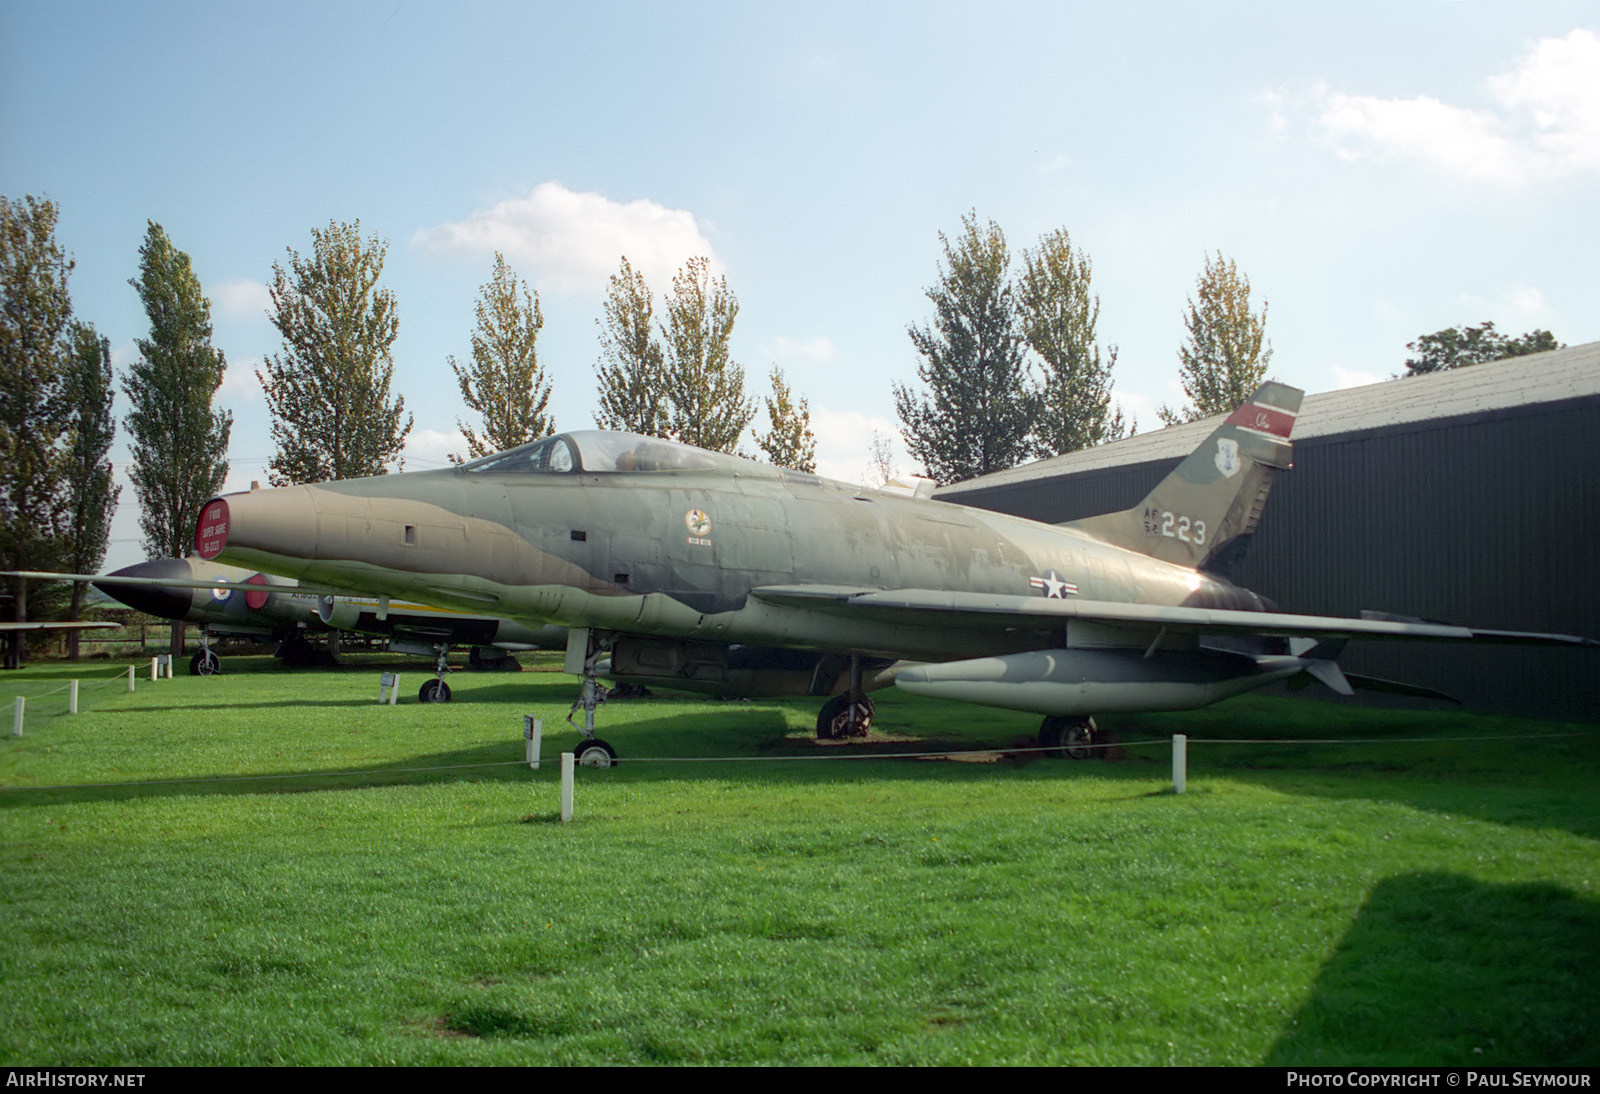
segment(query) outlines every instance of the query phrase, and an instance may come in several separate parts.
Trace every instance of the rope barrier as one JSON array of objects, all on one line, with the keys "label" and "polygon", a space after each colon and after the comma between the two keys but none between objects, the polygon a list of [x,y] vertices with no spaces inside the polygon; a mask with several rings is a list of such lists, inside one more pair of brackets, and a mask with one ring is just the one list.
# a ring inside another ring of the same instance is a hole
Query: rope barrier
[{"label": "rope barrier", "polygon": [[[376,778],[382,776],[527,766],[527,759],[437,766],[251,775],[217,776],[116,782],[0,787],[0,793],[15,791],[42,791],[327,778]],[[714,757],[629,757],[621,762],[630,766],[647,764],[834,762],[894,759],[944,759],[965,756],[990,756],[1005,757],[1047,753],[1059,755],[1060,747],[999,747],[911,752],[846,753],[838,755],[737,756]],[[1523,735],[1490,735],[1440,738],[1257,739],[1188,738],[1188,743],[1271,745],[1423,743],[1455,743],[1473,741],[1556,739],[1589,736],[1581,732]],[[1084,750],[1152,746],[1171,748],[1171,739],[1153,738],[1139,741],[1113,742],[1082,746]],[[540,762],[557,760],[558,756],[540,756]]]}]

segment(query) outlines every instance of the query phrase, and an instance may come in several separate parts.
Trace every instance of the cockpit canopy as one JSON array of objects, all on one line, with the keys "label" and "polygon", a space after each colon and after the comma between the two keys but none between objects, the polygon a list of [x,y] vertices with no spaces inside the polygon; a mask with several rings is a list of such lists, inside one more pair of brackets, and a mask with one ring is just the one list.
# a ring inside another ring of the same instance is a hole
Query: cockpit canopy
[{"label": "cockpit canopy", "polygon": [[774,475],[776,469],[743,458],[709,451],[676,442],[617,431],[587,430],[560,434],[463,464],[464,472],[563,474],[575,472],[607,473],[614,472],[719,471],[732,475]]}]

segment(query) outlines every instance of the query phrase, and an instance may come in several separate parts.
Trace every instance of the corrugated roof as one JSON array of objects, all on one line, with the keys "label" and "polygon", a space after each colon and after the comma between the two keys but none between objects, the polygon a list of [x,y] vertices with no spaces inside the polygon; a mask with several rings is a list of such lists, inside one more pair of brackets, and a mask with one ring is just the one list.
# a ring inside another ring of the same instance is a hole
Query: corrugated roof
[{"label": "corrugated roof", "polygon": [[[1464,368],[1306,396],[1292,435],[1300,440],[1561,401],[1600,394],[1600,341]],[[1220,416],[1159,430],[1062,456],[1053,457],[941,488],[935,496],[950,496],[974,490],[1108,468],[1184,457],[1202,442],[1225,416]]]}]

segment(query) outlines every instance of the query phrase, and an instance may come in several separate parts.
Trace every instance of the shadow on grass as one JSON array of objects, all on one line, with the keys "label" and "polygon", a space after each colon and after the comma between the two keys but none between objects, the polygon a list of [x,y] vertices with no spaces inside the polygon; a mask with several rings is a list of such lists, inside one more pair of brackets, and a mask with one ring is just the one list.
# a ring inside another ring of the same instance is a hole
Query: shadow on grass
[{"label": "shadow on grass", "polygon": [[[623,761],[611,771],[580,769],[579,779],[610,779],[638,783],[729,777],[734,772],[745,778],[803,786],[828,783],[938,778],[985,778],[988,765],[907,761],[899,758],[932,751],[975,747],[972,742],[951,737],[827,742],[793,734],[783,711],[769,706],[733,704],[706,712],[702,702],[688,701],[700,710],[664,716],[659,703],[628,703],[633,721],[602,728],[604,737],[618,749]],[[526,768],[522,740],[505,740],[467,748],[415,754],[376,764],[243,774],[217,773],[170,779],[154,778],[53,787],[0,789],[0,810],[66,802],[117,801],[151,797],[300,793],[459,782],[553,780],[559,778],[560,753],[576,744],[577,732],[559,721],[546,727],[540,772]],[[1086,770],[1085,765],[1060,761],[1040,761],[1063,774]]]},{"label": "shadow on grass", "polygon": [[1552,884],[1492,885],[1451,874],[1423,873],[1388,878],[1374,888],[1356,921],[1318,977],[1310,997],[1261,1063],[1270,1066],[1592,1066],[1600,1061],[1600,980],[1593,972],[1600,960],[1600,905]]},{"label": "shadow on grass", "polygon": [[1123,735],[1131,756],[1164,762],[1169,754],[1133,744],[1138,739],[1170,741],[1171,733],[1189,734],[1189,779],[1219,776],[1289,794],[1339,800],[1387,802],[1514,827],[1557,828],[1588,838],[1600,838],[1600,812],[1591,789],[1600,778],[1600,729],[1468,713],[1344,707],[1307,700],[1246,696],[1198,712],[1130,715],[1102,720]]}]

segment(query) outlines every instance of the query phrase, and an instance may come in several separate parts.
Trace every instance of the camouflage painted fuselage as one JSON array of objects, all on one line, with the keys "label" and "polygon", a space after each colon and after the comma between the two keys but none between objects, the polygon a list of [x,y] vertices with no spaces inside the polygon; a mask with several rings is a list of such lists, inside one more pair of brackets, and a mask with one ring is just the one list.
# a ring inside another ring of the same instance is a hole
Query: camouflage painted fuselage
[{"label": "camouflage painted fuselage", "polygon": [[489,467],[456,468],[230,495],[210,543],[213,556],[312,583],[542,623],[699,640],[937,661],[1070,645],[1142,645],[1149,636],[1119,638],[1104,624],[1017,619],[1015,626],[930,626],[924,617],[858,619],[809,604],[803,608],[751,592],[776,589],[917,590],[1258,610],[1267,606],[1254,594],[1185,566],[1099,541],[1088,533],[945,503],[867,490],[730,457],[702,453],[698,469],[502,471]]}]

